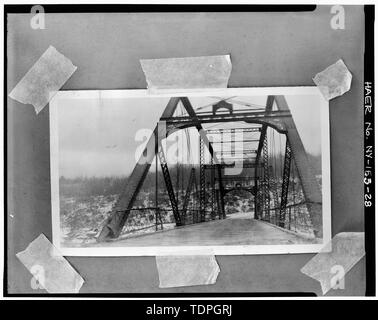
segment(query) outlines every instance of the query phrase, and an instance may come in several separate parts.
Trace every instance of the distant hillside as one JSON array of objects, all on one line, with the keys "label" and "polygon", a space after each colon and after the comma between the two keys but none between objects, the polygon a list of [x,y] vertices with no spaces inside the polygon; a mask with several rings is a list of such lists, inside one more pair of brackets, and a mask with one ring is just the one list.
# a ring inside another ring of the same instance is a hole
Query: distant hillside
[{"label": "distant hillside", "polygon": [[[127,182],[128,177],[84,177],[70,178],[60,177],[60,194],[67,197],[82,197],[104,195],[104,196],[118,194],[122,192]],[[170,174],[173,186],[176,189],[186,190],[192,166],[186,165],[181,165],[178,167],[173,165],[170,169]],[[155,188],[156,181],[155,172],[150,171],[146,176],[142,189],[146,191],[152,192]],[[308,158],[309,162],[314,171],[314,175],[321,175],[321,155],[316,156],[308,154]],[[158,179],[158,185],[159,189],[165,190],[165,185],[162,173],[159,170]],[[240,176],[254,176],[254,169],[244,169]],[[210,181],[211,170],[205,170],[206,181]],[[195,166],[197,177],[197,184],[199,181],[199,166]]]}]

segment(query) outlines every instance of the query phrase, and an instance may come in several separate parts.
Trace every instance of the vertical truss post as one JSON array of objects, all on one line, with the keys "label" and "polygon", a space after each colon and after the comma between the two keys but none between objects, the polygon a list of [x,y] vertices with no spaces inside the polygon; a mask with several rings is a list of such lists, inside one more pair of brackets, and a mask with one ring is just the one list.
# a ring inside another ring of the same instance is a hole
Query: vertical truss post
[{"label": "vertical truss post", "polygon": [[257,198],[257,205],[258,219],[262,220],[264,219],[263,212],[264,207],[263,206],[263,201],[262,180],[259,180],[259,186],[260,190],[258,191]]},{"label": "vertical truss post", "polygon": [[235,143],[235,129],[233,128],[230,130],[231,134],[231,147],[230,154],[231,152],[231,157],[234,157],[236,152],[235,153],[236,148]]},{"label": "vertical truss post", "polygon": [[263,177],[262,192],[263,202],[264,220],[270,221],[270,205],[269,184],[269,167],[268,160],[269,162],[267,136],[265,136],[265,138],[263,142]]},{"label": "vertical truss post", "polygon": [[[155,209],[155,214],[156,226],[156,230],[158,230],[158,224],[159,226],[158,218],[159,220],[161,225],[161,229],[163,229],[163,224],[158,204],[158,158],[159,157],[155,156]],[[156,146],[158,143],[158,138],[159,137],[155,136],[155,140]]]},{"label": "vertical truss post", "polygon": [[[179,203],[180,199],[179,201],[180,198],[180,165],[179,161],[177,161],[176,166],[176,198]],[[178,147],[179,139],[177,135],[176,138],[176,143]]]},{"label": "vertical truss post", "polygon": [[186,191],[184,198],[184,201],[182,211],[182,219],[184,222],[185,225],[187,209],[189,203],[191,191],[192,191],[194,182],[195,180],[195,170],[193,167],[191,170],[189,179]]},{"label": "vertical truss post", "polygon": [[269,166],[270,176],[270,185],[271,191],[273,195],[273,199],[275,211],[274,219],[274,223],[277,224],[279,223],[280,209],[280,204],[278,194],[278,188],[276,179],[274,175],[273,176],[273,171],[272,166]]},{"label": "vertical truss post", "polygon": [[199,220],[198,218],[200,209],[199,208],[199,195],[200,193],[198,184],[197,175],[195,175],[195,180],[194,184],[195,188],[196,202],[196,208],[194,212],[193,213],[193,223],[195,223],[199,222]]},{"label": "vertical truss post", "polygon": [[216,164],[218,175],[219,193],[220,193],[219,200],[220,207],[219,208],[222,220],[223,219],[227,218],[226,217],[224,199],[224,188],[222,180],[222,171],[221,164]]},{"label": "vertical truss post", "polygon": [[163,149],[161,143],[159,143],[159,147],[158,154],[166,186],[171,204],[173,212],[173,213],[176,223],[177,226],[181,226],[182,224],[177,202],[172,184],[172,183],[167,163]]},{"label": "vertical truss post", "polygon": [[[216,167],[218,176],[218,194],[219,198],[217,199],[219,200],[218,204],[219,218],[221,219],[225,219],[226,217],[225,207],[224,198],[225,193],[224,188],[222,176],[222,168],[221,164],[217,161]],[[223,143],[223,136],[224,138],[223,132],[221,136],[221,140]],[[223,145],[222,147],[222,152],[223,150]]]},{"label": "vertical truss post", "polygon": [[205,221],[206,209],[206,189],[205,191],[206,184],[206,180],[204,166],[205,159],[204,150],[204,144],[202,138],[200,137],[199,145],[200,149],[199,157],[200,159],[200,221],[203,222]]},{"label": "vertical truss post", "polygon": [[211,166],[210,172],[211,192],[211,219],[214,220],[216,215],[215,212],[215,174],[213,164],[213,160],[212,156],[210,160]]},{"label": "vertical truss post", "polygon": [[259,196],[260,194],[258,181],[258,177],[256,173],[257,169],[255,172],[254,184],[255,188],[254,203],[254,219],[259,219],[260,211],[260,207]]},{"label": "vertical truss post", "polygon": [[292,153],[289,141],[287,139],[286,144],[285,151],[284,164],[282,188],[281,202],[280,209],[279,226],[281,227],[285,227],[286,217],[286,211],[288,192],[289,188],[290,178],[291,163]]}]

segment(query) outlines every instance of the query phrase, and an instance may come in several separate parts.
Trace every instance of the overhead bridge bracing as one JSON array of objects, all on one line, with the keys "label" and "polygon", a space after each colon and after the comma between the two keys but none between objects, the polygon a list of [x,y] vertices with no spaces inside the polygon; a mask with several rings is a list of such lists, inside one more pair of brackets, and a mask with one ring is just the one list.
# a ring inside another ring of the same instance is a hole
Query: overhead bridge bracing
[{"label": "overhead bridge bracing", "polygon": [[[288,196],[295,188],[293,176],[294,169],[297,171],[304,198],[303,202],[307,209],[313,231],[316,237],[322,237],[322,200],[320,187],[310,165],[301,139],[284,96],[268,96],[265,107],[256,109],[238,110],[233,108],[232,100],[225,99],[213,104],[212,112],[195,111],[188,97],[175,97],[170,99],[160,118],[161,125],[157,124],[139,160],[129,177],[122,193],[112,212],[101,230],[98,241],[118,238],[132,210],[137,210],[134,205],[154,158],[159,159],[174,219],[177,226],[185,225],[189,221],[186,216],[190,211],[188,207],[191,197],[197,197],[199,205],[197,212],[192,212],[193,224],[226,217],[224,196],[231,191],[249,191],[254,200],[254,218],[264,220],[290,230],[291,208],[298,206],[288,201]],[[175,193],[167,163],[162,146],[162,140],[172,133],[192,127],[197,128],[200,138],[200,146],[199,191],[196,178],[196,169],[192,167],[182,203]],[[286,138],[286,145],[282,175],[278,179],[273,177],[272,160],[268,151],[269,146],[268,127]],[[227,151],[217,149],[222,146],[222,140],[211,139],[217,135],[227,134],[232,136],[232,142],[243,143],[244,148]],[[225,175],[226,170],[233,168],[238,161],[242,161],[243,169],[251,169],[254,174],[250,176]],[[238,123],[249,126],[229,128],[204,129],[203,125],[211,124]],[[174,115],[180,103],[186,111],[187,115]],[[235,132],[242,132],[249,137],[235,138]],[[205,152],[210,153],[210,163],[206,163],[204,157]],[[211,214],[205,212],[210,201]],[[239,185],[229,187],[230,182]],[[205,172],[210,171],[210,180]],[[157,212],[162,209],[154,208]]]}]

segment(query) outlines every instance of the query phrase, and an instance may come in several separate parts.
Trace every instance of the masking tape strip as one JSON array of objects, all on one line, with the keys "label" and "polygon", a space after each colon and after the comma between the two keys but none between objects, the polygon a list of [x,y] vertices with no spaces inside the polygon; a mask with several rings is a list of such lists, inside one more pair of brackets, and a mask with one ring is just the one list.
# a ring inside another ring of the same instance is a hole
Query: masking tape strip
[{"label": "masking tape strip", "polygon": [[193,252],[193,254],[188,254],[186,253],[182,255],[179,254],[175,255],[171,253],[167,255],[156,256],[156,261],[159,278],[159,288],[167,288],[189,286],[214,284],[220,271],[219,266],[214,255],[204,255]]},{"label": "masking tape strip", "polygon": [[350,90],[352,79],[352,75],[342,60],[338,60],[338,61],[319,73],[314,76],[313,80],[323,95],[326,100],[328,101],[334,98],[342,95]]},{"label": "masking tape strip", "polygon": [[16,254],[17,258],[20,260],[33,276],[31,280],[31,285],[33,289],[43,288],[50,293],[78,293],[84,282],[84,280],[61,254],[55,246],[42,234],[40,236],[31,242],[25,250]]},{"label": "masking tape strip", "polygon": [[365,254],[364,241],[364,232],[344,232],[342,233],[338,233],[326,246],[321,249],[319,253],[312,258],[301,270],[301,272],[320,282],[323,294],[326,294],[329,290],[338,286],[345,276],[359,260],[363,258]]},{"label": "masking tape strip", "polygon": [[56,50],[53,46],[49,46],[49,47],[18,83],[9,95],[13,99],[25,104],[32,104],[34,107],[37,114],[48,104],[51,99],[77,69],[70,60]]},{"label": "masking tape strip", "polygon": [[196,91],[202,91],[219,88],[220,89],[227,88],[228,80],[230,76],[232,67],[231,60],[229,55],[221,55],[219,56],[208,56],[180,58],[156,59],[146,59],[140,60],[141,65],[146,78],[147,85],[149,93],[166,93]]}]

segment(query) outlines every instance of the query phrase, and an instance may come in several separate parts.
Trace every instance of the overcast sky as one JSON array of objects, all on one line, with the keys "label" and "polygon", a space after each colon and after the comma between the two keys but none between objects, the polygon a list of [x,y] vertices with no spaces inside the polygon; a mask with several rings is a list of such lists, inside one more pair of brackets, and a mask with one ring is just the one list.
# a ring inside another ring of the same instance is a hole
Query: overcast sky
[{"label": "overcast sky", "polygon": [[[146,137],[143,138],[143,133],[149,134],[149,130],[154,128],[170,98],[139,98],[117,99],[59,99],[58,109],[59,133],[59,175],[71,178],[79,176],[87,177],[96,176],[113,176],[128,175],[133,168],[143,146]],[[320,132],[320,113],[318,96],[286,96],[287,101],[307,152],[317,155],[321,153]],[[192,157],[194,161],[198,159],[198,133],[194,130],[190,130]],[[192,104],[196,108],[213,103],[216,99],[209,97],[190,97]],[[259,105],[265,105],[266,97],[236,97],[232,100],[253,103]],[[181,133],[176,135],[183,138],[179,145],[186,145],[185,135]],[[136,141],[135,136],[139,129],[146,129],[143,131],[139,131],[142,141]],[[238,123],[238,127],[246,126],[246,124]],[[209,106],[201,111],[210,110]],[[187,158],[187,154],[184,153],[183,158]],[[231,127],[230,123],[223,126]],[[169,139],[174,139],[174,135]],[[276,150],[280,149],[277,145]]]}]

